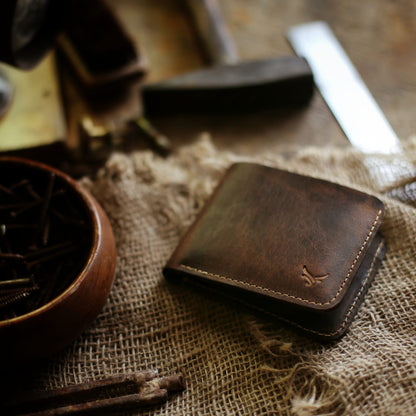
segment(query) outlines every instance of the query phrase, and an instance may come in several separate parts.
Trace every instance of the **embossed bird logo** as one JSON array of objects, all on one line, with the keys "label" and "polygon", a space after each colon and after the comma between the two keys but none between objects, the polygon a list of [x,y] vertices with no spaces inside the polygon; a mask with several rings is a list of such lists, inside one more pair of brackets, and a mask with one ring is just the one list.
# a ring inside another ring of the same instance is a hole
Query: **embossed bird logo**
[{"label": "embossed bird logo", "polygon": [[306,266],[303,266],[302,277],[305,281],[305,285],[308,287],[311,287],[322,282],[324,280],[330,275],[326,274],[321,276],[315,276],[309,272]]}]

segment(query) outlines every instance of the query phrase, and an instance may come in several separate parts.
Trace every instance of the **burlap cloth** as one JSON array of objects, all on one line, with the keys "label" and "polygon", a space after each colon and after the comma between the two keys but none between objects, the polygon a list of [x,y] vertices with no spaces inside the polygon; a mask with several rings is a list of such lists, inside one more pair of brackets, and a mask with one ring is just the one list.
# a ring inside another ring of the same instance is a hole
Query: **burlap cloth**
[{"label": "burlap cloth", "polygon": [[[154,368],[164,375],[183,372],[188,380],[187,390],[171,397],[166,404],[151,410],[151,414],[176,415],[323,415],[416,415],[416,208],[385,196],[375,189],[358,152],[332,149],[303,149],[283,156],[266,154],[244,157],[216,150],[205,136],[165,160],[147,151],[130,154],[114,154],[96,178],[83,180],[107,212],[113,225],[118,249],[118,269],[111,295],[104,309],[92,326],[68,348],[49,361],[40,376],[44,386],[54,387],[114,374]],[[278,322],[273,322],[239,311],[186,288],[176,286],[164,280],[161,270],[183,233],[190,224],[226,168],[234,161],[249,160],[350,185],[381,197],[388,208],[382,230],[387,241],[388,253],[347,335],[337,342],[323,344],[296,333]],[[416,140],[409,140],[407,155],[416,159]]]}]

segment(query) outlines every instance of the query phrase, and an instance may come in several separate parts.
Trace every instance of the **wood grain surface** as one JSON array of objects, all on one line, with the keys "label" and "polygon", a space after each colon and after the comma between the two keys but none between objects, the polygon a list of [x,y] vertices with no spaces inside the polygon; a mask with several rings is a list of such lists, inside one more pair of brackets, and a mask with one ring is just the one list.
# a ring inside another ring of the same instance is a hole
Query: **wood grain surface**
[{"label": "wood grain surface", "polygon": [[[400,138],[405,139],[415,132],[413,110],[416,106],[416,49],[414,45],[416,30],[416,3],[411,0],[384,0],[364,2],[353,2],[346,0],[257,0],[221,0],[221,7],[242,59],[253,59],[271,57],[293,53],[285,37],[286,30],[292,25],[315,20],[324,20],[329,24]],[[291,146],[315,144],[321,146],[329,144],[340,146],[350,146],[320,95],[316,93],[309,106],[295,111],[277,110],[243,116],[169,116],[153,120],[178,146],[191,141],[203,130],[211,133],[214,143],[219,147],[242,153],[249,153],[266,149],[274,153]],[[146,82],[161,80],[208,65],[204,59],[203,50],[192,27],[192,23],[181,0],[110,0],[116,11],[147,56],[150,71]]]}]

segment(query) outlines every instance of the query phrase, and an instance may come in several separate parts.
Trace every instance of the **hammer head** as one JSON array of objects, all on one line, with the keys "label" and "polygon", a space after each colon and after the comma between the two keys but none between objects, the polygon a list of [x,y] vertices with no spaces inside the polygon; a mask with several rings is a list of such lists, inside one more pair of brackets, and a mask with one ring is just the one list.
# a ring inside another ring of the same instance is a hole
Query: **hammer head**
[{"label": "hammer head", "polygon": [[302,58],[289,56],[273,59],[246,61],[235,64],[215,66],[187,74],[162,82],[143,86],[142,93],[144,107],[147,115],[185,113],[199,113],[250,112],[278,107],[287,107],[307,104],[312,96],[314,86],[312,72],[306,60]]}]

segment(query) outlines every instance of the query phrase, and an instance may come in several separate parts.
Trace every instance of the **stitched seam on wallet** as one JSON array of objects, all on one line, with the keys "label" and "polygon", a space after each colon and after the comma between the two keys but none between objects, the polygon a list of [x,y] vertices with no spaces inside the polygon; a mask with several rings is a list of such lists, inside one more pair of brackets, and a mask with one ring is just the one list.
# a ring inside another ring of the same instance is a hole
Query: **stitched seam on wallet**
[{"label": "stitched seam on wallet", "polygon": [[331,333],[324,333],[307,328],[306,328],[301,325],[286,319],[282,318],[284,320],[300,328],[309,332],[314,333],[321,336],[332,337],[342,332],[342,331],[348,323],[351,315],[360,297],[367,285],[370,276],[374,268],[376,260],[380,250],[383,248],[384,244],[383,242],[380,242],[365,279],[359,291],[355,297],[349,309],[346,314],[344,319],[339,328],[335,331]]},{"label": "stitched seam on wallet", "polygon": [[[327,337],[333,337],[341,333],[346,326],[355,307],[360,297],[367,285],[370,276],[373,270],[380,250],[384,247],[384,243],[381,241],[377,249],[369,269],[361,287],[359,291],[355,297],[351,305],[346,314],[344,319],[337,330],[330,333],[326,333],[317,331],[303,326],[289,319],[279,316],[279,315],[254,305],[240,300],[232,296],[229,297],[235,301],[252,309],[254,309],[266,314],[277,318],[280,320],[295,326],[303,330],[320,336]],[[212,291],[217,292],[219,291],[210,287],[209,290]]]},{"label": "stitched seam on wallet", "polygon": [[320,306],[324,306],[329,305],[335,301],[338,297],[342,291],[349,279],[355,267],[360,256],[368,242],[379,220],[382,210],[379,210],[370,230],[366,237],[353,262],[342,284],[333,298],[326,302],[316,302],[311,300],[296,296],[287,294],[276,290],[271,289],[245,282],[240,280],[217,274],[209,272],[183,264],[179,266],[192,271],[226,280],[238,283],[242,285],[259,289],[264,292],[268,292],[280,295],[286,297],[302,301],[308,303]]}]

